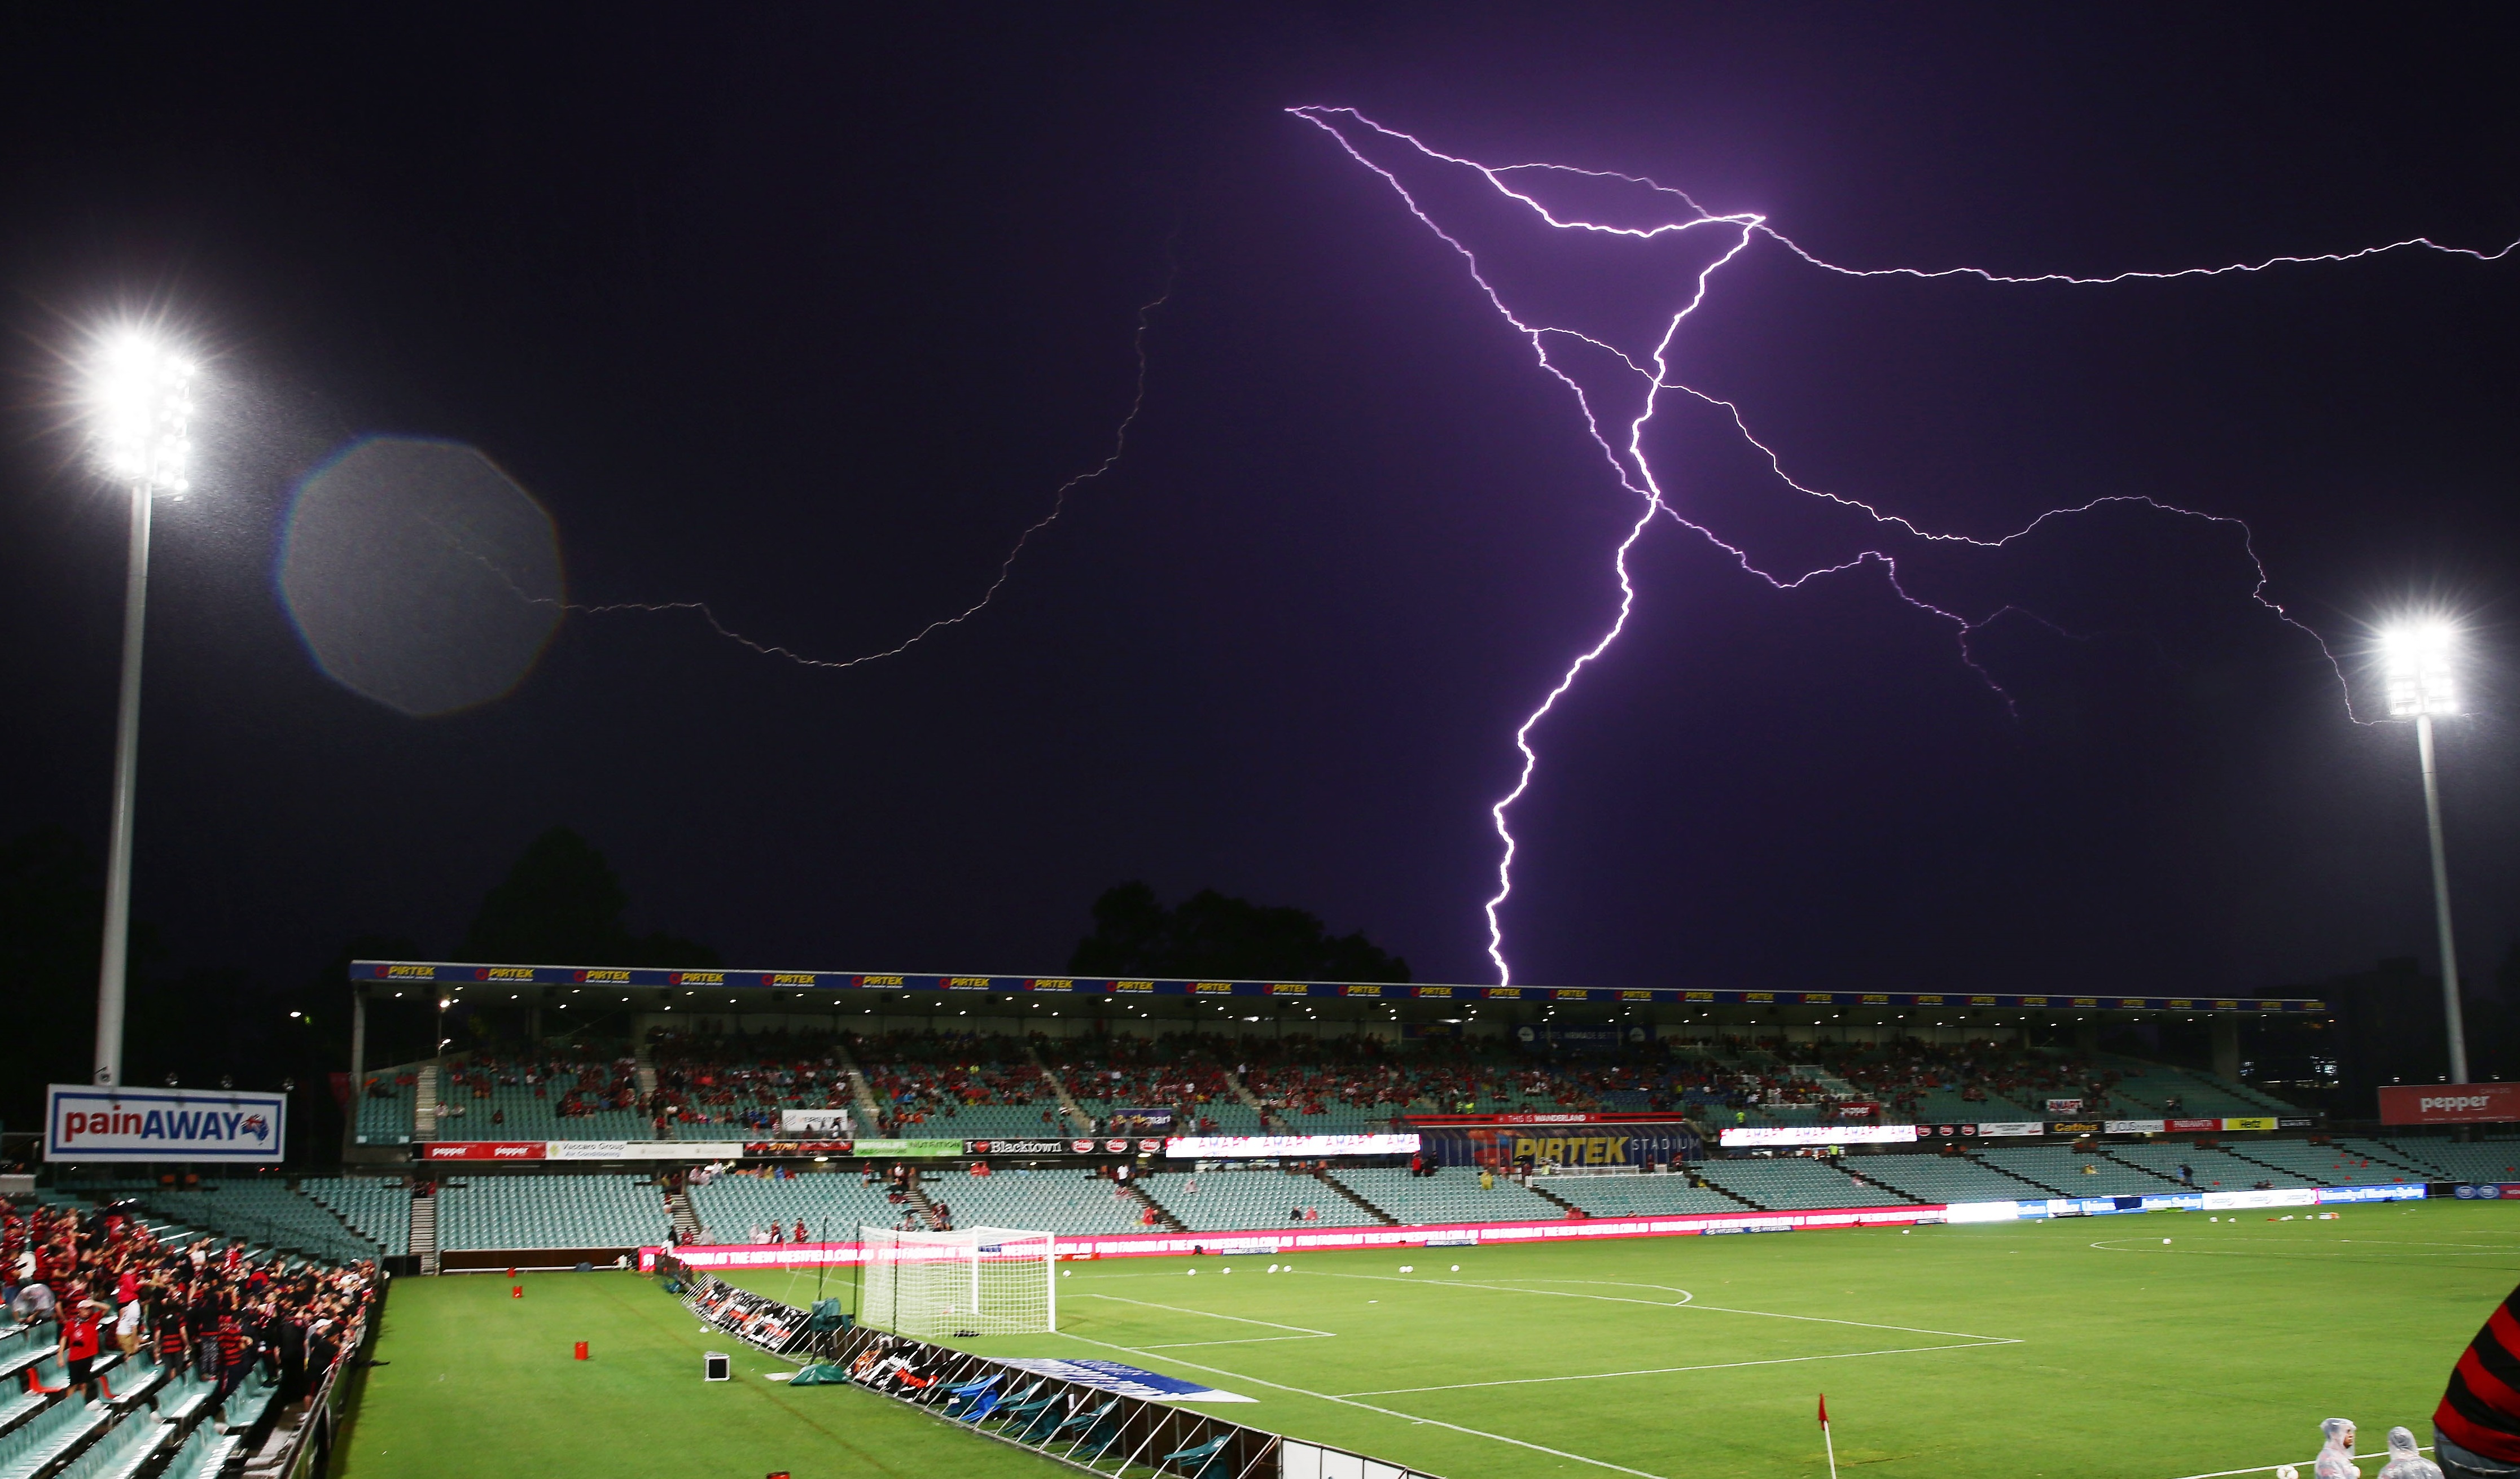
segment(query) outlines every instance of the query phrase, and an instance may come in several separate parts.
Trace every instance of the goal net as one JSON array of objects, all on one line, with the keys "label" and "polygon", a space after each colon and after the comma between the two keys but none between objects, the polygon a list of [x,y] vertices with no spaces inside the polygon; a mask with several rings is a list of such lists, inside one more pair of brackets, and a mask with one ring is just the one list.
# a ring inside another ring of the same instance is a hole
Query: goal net
[{"label": "goal net", "polygon": [[859,1240],[862,1252],[859,1322],[879,1329],[922,1338],[1030,1333],[1055,1331],[1056,1238],[1049,1232],[988,1228],[944,1232],[917,1232],[860,1226]]}]

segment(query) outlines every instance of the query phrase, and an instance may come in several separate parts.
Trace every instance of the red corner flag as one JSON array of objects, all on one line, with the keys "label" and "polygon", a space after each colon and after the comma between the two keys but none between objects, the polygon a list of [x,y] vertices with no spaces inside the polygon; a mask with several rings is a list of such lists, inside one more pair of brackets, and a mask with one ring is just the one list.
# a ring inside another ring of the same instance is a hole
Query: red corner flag
[{"label": "red corner flag", "polygon": [[1828,1423],[1828,1417],[1826,1410],[1824,1393],[1820,1395],[1818,1412],[1818,1420],[1824,1428]]}]

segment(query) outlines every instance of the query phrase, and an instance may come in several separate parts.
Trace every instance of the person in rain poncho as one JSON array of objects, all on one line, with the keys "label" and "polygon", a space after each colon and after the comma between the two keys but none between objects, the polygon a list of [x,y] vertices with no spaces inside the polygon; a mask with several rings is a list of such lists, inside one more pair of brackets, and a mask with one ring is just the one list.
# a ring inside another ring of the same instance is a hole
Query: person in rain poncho
[{"label": "person in rain poncho", "polygon": [[2390,1428],[2387,1437],[2390,1459],[2379,1471],[2378,1479],[2443,1479],[2443,1472],[2439,1466],[2422,1457],[2410,1430],[2402,1425]]},{"label": "person in rain poncho", "polygon": [[2315,1479],[2361,1479],[2361,1471],[2355,1463],[2356,1425],[2349,1418],[2330,1418],[2322,1421],[2320,1428],[2326,1440],[2315,1459]]}]

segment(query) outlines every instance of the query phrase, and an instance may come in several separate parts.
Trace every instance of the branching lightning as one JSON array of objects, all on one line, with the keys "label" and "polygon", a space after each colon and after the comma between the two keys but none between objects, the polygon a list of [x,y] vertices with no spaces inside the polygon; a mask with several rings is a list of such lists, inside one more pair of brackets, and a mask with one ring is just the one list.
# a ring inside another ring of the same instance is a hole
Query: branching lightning
[{"label": "branching lightning", "polygon": [[[1489,809],[1501,846],[1496,892],[1485,902],[1489,955],[1502,985],[1512,983],[1499,912],[1511,894],[1516,846],[1508,814],[1530,787],[1539,761],[1531,738],[1586,670],[1617,642],[1634,611],[1637,594],[1629,555],[1659,515],[1702,538],[1778,591],[1798,589],[1815,578],[1878,564],[1901,601],[1952,626],[1960,658],[2011,711],[2013,699],[1971,651],[1970,638],[2004,614],[2020,614],[2061,631],[2055,623],[2009,604],[1975,618],[1929,602],[1908,588],[1893,551],[1868,547],[1850,559],[1790,574],[1762,568],[1745,548],[1686,515],[1668,499],[1643,445],[1646,432],[1667,391],[1721,410],[1785,488],[1856,512],[1883,529],[1921,541],[1999,551],[2051,521],[2119,504],[2236,529],[2256,575],[2251,597],[2272,614],[2317,642],[2334,673],[2350,718],[2355,716],[2343,670],[2324,641],[2268,595],[2269,576],[2245,522],[2135,495],[2114,496],[2042,514],[2017,531],[1993,539],[1929,530],[1862,500],[1809,486],[1789,475],[1778,453],[1755,434],[1738,404],[1672,378],[1668,354],[1684,324],[1707,300],[1712,277],[1764,237],[1811,267],[1851,278],[1973,279],[1992,285],[2101,286],[2258,273],[2290,266],[2349,263],[2400,250],[2425,250],[2491,263],[2512,255],[2520,241],[2493,250],[2447,246],[2420,237],[2347,251],[2283,256],[2222,266],[2084,276],[2058,273],[2014,276],[1974,268],[1852,268],[1823,260],[1773,228],[1759,213],[1712,213],[1685,193],[1641,176],[1538,163],[1491,166],[1436,151],[1411,134],[1384,127],[1352,109],[1306,106],[1287,111],[1328,132],[1351,157],[1385,181],[1421,224],[1461,255],[1474,284],[1500,315],[1529,341],[1540,367],[1566,384],[1620,487],[1640,501],[1639,513],[1613,551],[1611,565],[1618,591],[1615,613],[1599,638],[1577,653],[1513,734],[1520,762],[1513,784]],[[1727,245],[1698,269],[1647,353],[1639,355],[1570,327],[1528,319],[1509,304],[1468,243],[1440,223],[1393,166],[1375,157],[1379,152],[1476,174],[1491,188],[1555,230],[1655,242],[1704,231]],[[1682,217],[1649,226],[1615,225],[1559,212],[1518,185],[1524,177],[1613,181],[1663,196],[1687,208]],[[1597,392],[1552,352],[1600,351],[1635,378],[1642,401],[1622,431],[1596,405]]]},{"label": "branching lightning", "polygon": [[813,657],[784,645],[761,642],[724,624],[705,601],[585,605],[567,604],[562,609],[582,614],[695,612],[718,635],[762,655],[784,658],[804,667],[832,670],[848,669],[902,654],[933,635],[970,620],[991,605],[1012,575],[1015,564],[1031,542],[1059,520],[1066,510],[1070,493],[1102,478],[1125,457],[1130,433],[1146,406],[1148,371],[1148,337],[1153,315],[1170,299],[1179,273],[1169,270],[1162,289],[1137,310],[1133,339],[1135,374],[1131,401],[1116,426],[1108,454],[1057,487],[1047,513],[1020,533],[1007,554],[996,576],[975,601],[960,611],[931,621],[892,647],[847,658]]}]

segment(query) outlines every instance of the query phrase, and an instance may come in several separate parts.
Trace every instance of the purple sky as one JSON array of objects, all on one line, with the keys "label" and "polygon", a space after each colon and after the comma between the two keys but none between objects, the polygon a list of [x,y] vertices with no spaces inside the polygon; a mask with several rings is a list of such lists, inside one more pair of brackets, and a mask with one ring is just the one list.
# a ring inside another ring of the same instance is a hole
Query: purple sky
[{"label": "purple sky", "polygon": [[[2520,32],[2492,9],[2389,24],[2162,8],[2041,16],[2012,11],[1300,9],[1240,21],[1120,7],[987,20],[446,19],[52,13],[11,20],[0,235],[19,381],[0,505],[0,681],[15,697],[0,833],[57,821],[103,844],[121,560],[117,505],[76,470],[48,381],[53,351],[118,302],[173,303],[212,350],[200,496],[162,511],[152,618],[137,899],[179,962],[298,975],[358,929],[447,947],[527,837],[565,822],[606,849],[652,923],[757,965],[1028,971],[1059,967],[1099,890],[1125,877],[1302,905],[1409,956],[1421,980],[1483,980],[1497,849],[1486,807],[1515,781],[1514,729],[1617,610],[1609,556],[1637,515],[1569,394],[1392,190],[1287,107],[1351,107],[1462,157],[1645,174],[1842,264],[2094,275],[2342,251],[2414,236],[2491,249],[2520,236]],[[1898,545],[1909,594],[1972,617],[2019,605],[1970,641],[2002,698],[1875,562],[1780,593],[1671,518],[1638,539],[1629,628],[1540,727],[1506,930],[1518,981],[1564,984],[2258,989],[2432,951],[2410,734],[2350,723],[2319,645],[2262,605],[2238,528],[2115,503],[2004,547]],[[1992,540],[2053,508],[2139,497],[2247,523],[2277,601],[2362,673],[2363,621],[2413,599],[2449,603],[2473,624],[2475,714],[2443,731],[2464,956],[2482,973],[2520,933],[2520,800],[2508,716],[2520,266],[2426,254],[2100,290],[1832,276],[1761,240],[1723,268],[1672,349],[1674,378],[1731,402],[1795,479],[1940,530]],[[1033,542],[988,611],[894,659],[834,673],[753,654],[686,614],[574,615],[513,695],[449,718],[406,718],[317,672],[274,595],[275,541],[294,482],[352,437],[389,432],[477,445],[551,511],[574,603],[699,601],[753,639],[831,658],[883,649],[974,601],[1063,481],[1102,459],[1135,390],[1134,315],[1167,281],[1128,453]],[[1724,415],[1698,401],[1658,415],[1646,452],[1676,509],[1785,574],[1882,544],[1870,522],[1784,488]],[[1530,311],[1630,337],[1664,320],[1703,243],[1584,242],[1504,215],[1469,223]],[[1567,208],[1636,210],[1608,187]]]}]

